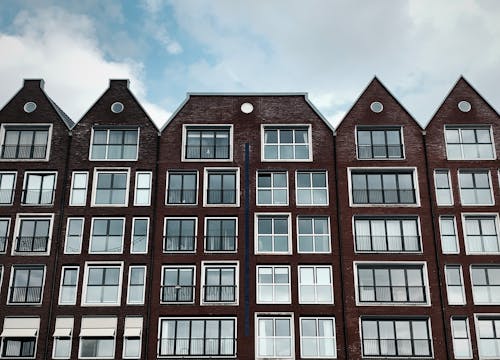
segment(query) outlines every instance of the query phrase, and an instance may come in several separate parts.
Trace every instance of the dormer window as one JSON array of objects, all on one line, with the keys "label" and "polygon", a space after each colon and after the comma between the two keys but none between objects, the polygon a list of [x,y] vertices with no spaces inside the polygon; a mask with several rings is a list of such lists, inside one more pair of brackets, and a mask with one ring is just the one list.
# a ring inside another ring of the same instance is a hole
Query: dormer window
[{"label": "dormer window", "polygon": [[91,148],[90,155],[90,160],[129,160],[133,161],[137,160],[138,156],[139,132],[139,128],[107,127],[96,126],[93,129]]}]

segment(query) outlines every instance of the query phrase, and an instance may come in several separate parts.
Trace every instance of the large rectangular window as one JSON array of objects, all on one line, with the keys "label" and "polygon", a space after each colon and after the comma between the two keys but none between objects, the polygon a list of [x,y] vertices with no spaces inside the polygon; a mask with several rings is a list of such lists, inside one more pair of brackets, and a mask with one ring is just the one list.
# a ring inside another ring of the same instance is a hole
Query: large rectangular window
[{"label": "large rectangular window", "polygon": [[95,206],[128,206],[128,200],[129,170],[123,170],[117,171],[113,170],[96,170],[94,174],[94,181],[93,204]]},{"label": "large rectangular window", "polygon": [[287,254],[291,253],[290,234],[290,215],[276,215],[258,214],[256,217],[256,239],[255,250],[257,254],[262,253],[277,254],[275,253]]},{"label": "large rectangular window", "polygon": [[451,319],[451,327],[453,343],[453,350],[455,359],[472,359],[472,347],[470,338],[469,323],[467,317],[463,317],[453,316]]},{"label": "large rectangular window", "polygon": [[71,206],[85,206],[87,201],[87,189],[89,173],[85,171],[75,171],[72,173],[72,177],[71,190],[69,204]]},{"label": "large rectangular window", "polygon": [[267,161],[312,161],[312,143],[310,134],[311,130],[310,126],[291,125],[289,126],[263,126],[262,151],[262,160]]},{"label": "large rectangular window", "polygon": [[466,215],[463,217],[463,221],[466,249],[468,254],[496,254],[500,253],[500,246],[498,232],[498,217],[495,213],[494,215]]},{"label": "large rectangular window", "polygon": [[31,359],[35,358],[40,322],[40,317],[5,317],[1,335],[2,347],[1,358],[31,358]]},{"label": "large rectangular window", "polygon": [[128,285],[127,300],[127,304],[137,305],[144,304],[145,291],[146,271],[146,266],[130,266],[129,271]]},{"label": "large rectangular window", "polygon": [[195,274],[195,266],[164,266],[162,270],[161,303],[194,303]]},{"label": "large rectangular window", "polygon": [[333,304],[333,289],[332,270],[331,266],[310,265],[310,266],[303,265],[298,267],[299,285],[299,303],[304,304]]},{"label": "large rectangular window", "polygon": [[436,196],[437,205],[444,206],[453,205],[453,195],[451,186],[449,170],[436,170],[434,173],[434,177]]},{"label": "large rectangular window", "polygon": [[296,174],[296,204],[299,205],[309,206],[316,205],[328,205],[328,190],[327,173],[323,171],[310,172],[298,171]]},{"label": "large rectangular window", "polygon": [[320,216],[299,216],[297,219],[298,236],[297,234],[298,246],[298,253],[330,253],[331,251],[330,226],[328,217]]},{"label": "large rectangular window", "polygon": [[138,156],[139,132],[139,128],[112,128],[94,127],[93,129],[92,144],[90,154],[90,160],[136,160]]},{"label": "large rectangular window", "polygon": [[66,236],[64,252],[66,254],[77,254],[81,253],[82,242],[83,238],[84,218],[68,218],[67,223],[66,232]]},{"label": "large rectangular window", "polygon": [[53,172],[48,173],[34,172],[26,172],[24,182],[22,198],[22,204],[27,205],[49,205],[53,204],[55,191],[57,173]]},{"label": "large rectangular window", "polygon": [[76,304],[78,281],[79,267],[71,266],[62,266],[61,279],[59,297],[59,305],[74,305]]},{"label": "large rectangular window", "polygon": [[82,306],[116,306],[120,305],[121,297],[122,269],[122,265],[120,264],[113,265],[108,262],[99,264],[95,263],[87,264],[86,263],[82,296]]},{"label": "large rectangular window", "polygon": [[488,315],[482,315],[476,314],[476,335],[479,355],[481,359],[496,359],[500,358],[500,314]]},{"label": "large rectangular window", "polygon": [[196,222],[197,224],[197,218],[165,218],[164,239],[164,246],[163,248],[164,252],[194,252],[195,248],[197,229]]},{"label": "large rectangular window", "polygon": [[167,179],[168,179],[166,199],[166,205],[192,205],[197,203],[197,172],[179,172],[169,171]]},{"label": "large rectangular window", "polygon": [[356,131],[357,135],[357,141],[358,159],[400,159],[404,157],[403,150],[401,127],[375,127],[371,128],[365,127],[357,127]]},{"label": "large rectangular window", "polygon": [[290,266],[257,266],[257,304],[270,303],[278,303],[289,304],[291,301],[291,291],[290,270]]},{"label": "large rectangular window", "polygon": [[467,125],[465,126],[445,126],[445,136],[447,155],[447,160],[472,160],[495,159],[495,154],[494,145],[492,141],[491,126],[483,126]]},{"label": "large rectangular window", "polygon": [[455,254],[460,252],[458,242],[455,217],[453,216],[440,216],[439,220],[441,237],[441,246],[443,254]]},{"label": "large rectangular window", "polygon": [[257,314],[256,319],[256,359],[270,359],[274,358],[281,359],[294,359],[293,318],[292,316],[288,316],[269,314]]},{"label": "large rectangular window", "polygon": [[9,304],[41,304],[42,300],[45,270],[44,266],[34,266],[16,265],[12,267],[11,274],[11,279],[9,291]]},{"label": "large rectangular window", "polygon": [[209,304],[231,303],[233,304],[237,303],[237,285],[239,281],[238,278],[237,264],[229,264],[203,263],[203,292],[202,303]]},{"label": "large rectangular window", "polygon": [[89,249],[89,253],[123,253],[123,243],[125,219],[123,218],[92,218],[92,228]]},{"label": "large rectangular window", "polygon": [[236,251],[237,245],[237,218],[205,218],[205,252],[232,252]]},{"label": "large rectangular window", "polygon": [[461,265],[445,265],[445,273],[448,305],[462,305],[466,304],[466,300],[464,286],[463,278],[462,269]]},{"label": "large rectangular window", "polygon": [[476,265],[471,266],[471,271],[472,289],[474,304],[477,305],[496,305],[500,304],[500,266],[490,265],[492,266]]},{"label": "large rectangular window", "polygon": [[1,158],[7,160],[48,160],[50,144],[51,125],[40,126],[36,125],[2,125],[3,135],[1,153]]},{"label": "large rectangular window", "polygon": [[93,317],[83,316],[81,323],[79,354],[79,359],[114,359],[116,337],[117,321],[117,317]]},{"label": "large rectangular window", "polygon": [[460,170],[459,173],[460,195],[462,205],[492,205],[494,204],[489,171],[484,171]]},{"label": "large rectangular window", "polygon": [[17,220],[17,234],[13,254],[20,255],[27,255],[35,253],[38,254],[48,254],[52,230],[52,216],[48,217],[30,217],[22,215]]},{"label": "large rectangular window", "polygon": [[239,205],[239,170],[213,169],[206,169],[205,178],[205,187],[206,191],[205,196],[205,205]]},{"label": "large rectangular window", "polygon": [[311,318],[313,317],[300,317],[300,334],[301,354],[302,358],[326,358],[331,359],[337,357],[336,348],[335,318],[331,317]]},{"label": "large rectangular window", "polygon": [[231,140],[232,134],[231,127],[227,126],[185,126],[185,134],[183,154],[184,159],[189,160],[230,160],[232,157],[232,151]]},{"label": "large rectangular window", "polygon": [[269,172],[259,171],[257,174],[257,205],[264,205],[281,206],[288,205],[288,176],[287,172]]},{"label": "large rectangular window", "polygon": [[234,357],[236,354],[236,319],[232,318],[159,318],[159,340],[158,348],[159,356],[171,357],[173,356],[185,358],[185,357],[197,359],[201,357]]},{"label": "large rectangular window", "polygon": [[0,172],[0,205],[9,205],[13,203],[15,187],[17,172]]}]

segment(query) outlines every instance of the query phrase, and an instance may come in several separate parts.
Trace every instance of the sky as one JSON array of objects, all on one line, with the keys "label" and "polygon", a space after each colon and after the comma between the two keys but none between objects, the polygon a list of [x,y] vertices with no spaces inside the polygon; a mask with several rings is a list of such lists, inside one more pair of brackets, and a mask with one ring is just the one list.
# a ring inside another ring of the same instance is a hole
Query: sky
[{"label": "sky", "polygon": [[500,107],[500,1],[492,0],[182,0],[0,0],[0,108],[21,88],[24,78],[44,78],[46,92],[76,123],[109,85],[109,78],[130,79],[130,88],[156,124],[161,127],[186,97],[186,92],[307,92],[311,101],[335,127],[375,75],[422,126],[426,125],[460,76],[464,76],[498,112]]}]

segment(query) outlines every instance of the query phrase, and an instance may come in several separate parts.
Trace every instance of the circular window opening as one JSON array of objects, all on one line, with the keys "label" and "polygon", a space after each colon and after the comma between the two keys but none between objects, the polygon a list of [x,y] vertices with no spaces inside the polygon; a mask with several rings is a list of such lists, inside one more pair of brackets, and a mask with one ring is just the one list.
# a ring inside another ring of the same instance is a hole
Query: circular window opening
[{"label": "circular window opening", "polygon": [[114,113],[121,113],[124,109],[124,105],[120,102],[114,102],[111,106],[111,111]]},{"label": "circular window opening", "polygon": [[37,106],[35,102],[30,102],[32,101],[25,103],[24,107],[24,111],[28,113],[34,112]]},{"label": "circular window opening", "polygon": [[382,112],[383,108],[383,104],[380,102],[376,101],[371,103],[370,108],[373,112],[378,113]]},{"label": "circular window opening", "polygon": [[467,101],[461,101],[458,103],[458,107],[460,111],[465,112],[469,112],[471,109],[471,104]]},{"label": "circular window opening", "polygon": [[248,103],[243,103],[241,106],[241,111],[246,114],[248,114],[252,112],[254,108],[252,104],[247,102]]}]

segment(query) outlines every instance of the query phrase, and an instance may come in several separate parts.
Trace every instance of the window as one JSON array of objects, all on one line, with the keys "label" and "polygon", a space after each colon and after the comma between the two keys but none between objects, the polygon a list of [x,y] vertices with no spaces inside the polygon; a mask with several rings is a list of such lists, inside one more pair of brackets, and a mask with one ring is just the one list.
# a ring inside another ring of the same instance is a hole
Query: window
[{"label": "window", "polygon": [[6,251],[6,245],[8,240],[10,224],[10,219],[8,218],[0,218],[0,253],[2,253]]},{"label": "window", "polygon": [[183,154],[183,160],[228,160],[232,159],[232,148],[231,144],[232,140],[232,126],[216,126],[207,127],[205,126],[187,126],[184,128],[185,134]]},{"label": "window", "polygon": [[195,242],[197,231],[196,226],[197,218],[165,218],[164,243],[164,252],[195,252]]},{"label": "window", "polygon": [[472,292],[473,294],[474,304],[479,305],[493,305],[500,304],[500,267],[496,266],[471,266]]},{"label": "window", "polygon": [[495,150],[492,142],[491,127],[489,126],[445,126],[445,136],[447,155],[447,160],[458,160],[495,159]]},{"label": "window", "polygon": [[33,173],[25,172],[25,179],[23,189],[22,204],[27,205],[48,205],[53,204],[54,198],[57,173]]},{"label": "window", "polygon": [[202,356],[212,357],[221,356],[227,357],[236,355],[236,319],[232,318],[159,318],[159,333],[158,356],[174,356],[189,357],[198,359]]},{"label": "window", "polygon": [[453,205],[453,197],[449,173],[449,170],[436,170],[434,173],[435,188],[437,205],[442,206]]},{"label": "window", "polygon": [[70,199],[69,206],[86,206],[87,195],[88,172],[79,172],[76,171],[72,173],[72,181],[71,188]]},{"label": "window", "polygon": [[298,267],[299,273],[299,302],[302,304],[333,304],[333,291],[332,270],[331,266],[307,266],[303,265]]},{"label": "window", "polygon": [[82,318],[80,335],[79,358],[88,359],[97,359],[108,358],[113,359],[115,352],[115,346],[117,322],[117,317],[90,317],[84,316]]},{"label": "window", "polygon": [[373,172],[375,171],[360,171],[356,170],[351,172],[352,199],[352,203],[356,205],[361,204],[417,204],[417,192],[415,187],[414,172],[405,170],[399,171]]},{"label": "window", "polygon": [[457,254],[460,252],[459,250],[455,218],[454,216],[441,216],[439,219],[440,228],[441,236],[441,246],[443,254]]},{"label": "window", "polygon": [[263,172],[259,171],[257,174],[257,205],[271,205],[275,206],[288,205],[288,176],[287,172]]},{"label": "window", "polygon": [[237,241],[237,218],[206,218],[205,227],[205,252],[232,252],[236,251]]},{"label": "window", "polygon": [[188,204],[192,205],[197,203],[197,172],[173,172],[169,171],[168,174],[167,195],[166,204],[171,205],[184,205]]},{"label": "window", "polygon": [[262,151],[263,157],[263,161],[275,161],[279,160],[284,161],[312,161],[311,140],[310,133],[311,129],[310,126],[298,126],[263,126],[263,137],[262,141],[263,147]]},{"label": "window", "polygon": [[132,233],[132,240],[131,245],[130,252],[135,254],[138,253],[147,253],[148,249],[149,220],[149,218],[133,218]]},{"label": "window", "polygon": [[489,171],[468,171],[460,170],[459,173],[460,193],[462,205],[493,205],[494,203],[493,196],[490,184],[490,178]]},{"label": "window", "polygon": [[123,243],[125,219],[121,218],[92,218],[92,226],[89,249],[89,253],[122,253],[123,249]]},{"label": "window", "polygon": [[2,358],[35,358],[37,343],[37,336],[39,331],[40,321],[39,317],[5,317],[4,321],[3,330],[1,334],[2,346]]},{"label": "window", "polygon": [[40,126],[30,125],[18,125],[14,126],[6,125],[2,125],[3,139],[2,145],[1,158],[5,160],[48,160],[50,145],[51,129],[51,125],[44,125]]},{"label": "window", "polygon": [[298,253],[331,253],[330,242],[330,226],[328,217],[316,216],[300,216],[297,218],[298,236]]},{"label": "window", "polygon": [[432,339],[428,319],[383,318],[361,318],[362,340],[362,354],[366,357],[374,356],[381,357],[409,358],[418,357],[432,357]]},{"label": "window", "polygon": [[469,326],[468,319],[455,316],[451,318],[451,327],[453,342],[453,347],[454,355],[456,359],[472,359],[472,348],[470,338]]},{"label": "window", "polygon": [[149,206],[151,202],[151,188],[152,172],[136,172],[135,188],[134,205],[137,206]]},{"label": "window", "polygon": [[293,359],[295,353],[293,335],[293,320],[292,316],[275,316],[271,314],[256,314],[256,349],[256,357],[259,359],[277,358],[282,359]]},{"label": "window", "polygon": [[465,215],[463,219],[464,223],[464,228],[466,248],[468,254],[496,253],[500,253],[500,246],[498,236],[498,220],[497,215],[490,216],[484,215]]},{"label": "window", "polygon": [[234,205],[239,206],[239,170],[216,170],[206,169],[205,180],[205,187],[206,191],[205,198],[205,205],[209,206],[214,205],[218,206],[223,205]]},{"label": "window", "polygon": [[45,270],[44,266],[32,266],[14,265],[11,271],[11,279],[9,293],[9,304],[41,304],[42,300],[44,280]]},{"label": "window", "polygon": [[82,242],[83,236],[84,218],[68,218],[67,222],[66,235],[65,247],[64,252],[66,254],[80,254],[81,252]]},{"label": "window", "polygon": [[195,266],[163,266],[162,271],[161,303],[194,303],[195,274]]},{"label": "window", "polygon": [[53,350],[52,357],[58,359],[69,359],[71,355],[72,336],[74,323],[74,317],[56,317],[55,329],[53,335],[54,339],[53,344]]},{"label": "window", "polygon": [[358,127],[356,131],[357,135],[357,141],[358,159],[399,159],[404,158],[403,149],[401,129],[400,127],[390,127],[386,128],[382,127],[372,128]]},{"label": "window", "polygon": [[62,268],[60,288],[59,299],[59,305],[76,305],[77,291],[79,271],[79,267],[75,267],[63,266]]},{"label": "window", "polygon": [[257,303],[280,303],[289,304],[291,300],[290,270],[290,266],[257,266]]},{"label": "window", "polygon": [[205,263],[203,265],[203,272],[204,276],[203,281],[203,295],[202,299],[203,303],[208,304],[212,303],[216,304],[227,303],[236,304],[238,299],[237,296],[238,292],[237,287],[238,281],[238,269],[236,264],[227,264]]},{"label": "window", "polygon": [[52,230],[52,215],[49,217],[40,217],[34,218],[21,215],[17,220],[17,235],[13,252],[13,254],[21,255],[26,254],[39,253],[48,254],[50,241]]},{"label": "window", "polygon": [[93,130],[92,142],[90,160],[136,160],[138,156],[139,130],[138,128],[110,128],[94,127]]},{"label": "window", "polygon": [[495,314],[493,315],[476,315],[476,334],[480,359],[498,359],[500,356],[500,317]]},{"label": "window", "polygon": [[301,358],[336,358],[336,346],[335,323],[335,318],[331,317],[327,318],[314,318],[304,317],[300,319]]},{"label": "window", "polygon": [[371,218],[363,217],[354,217],[355,244],[357,252],[393,252],[397,253],[408,252],[422,252],[420,237],[420,232],[417,218],[385,217],[375,217]]},{"label": "window", "polygon": [[125,321],[123,351],[123,358],[127,358],[136,359],[141,358],[142,337],[143,319],[142,317],[136,317],[126,316]]},{"label": "window", "polygon": [[122,271],[122,264],[110,265],[109,261],[107,264],[98,264],[94,263],[90,264],[86,264],[85,270],[82,300],[82,306],[115,306],[120,305],[121,295]]},{"label": "window", "polygon": [[0,172],[0,205],[9,205],[13,203],[14,194],[16,179],[16,172]]},{"label": "window", "polygon": [[93,206],[128,206],[128,194],[129,172],[128,170],[122,171],[96,170],[94,176],[94,187]]},{"label": "window", "polygon": [[145,283],[146,277],[146,266],[130,266],[129,270],[128,289],[127,300],[127,304],[144,304]]},{"label": "window", "polygon": [[297,186],[296,201],[297,205],[328,205],[328,197],[327,172],[296,172],[296,188]]},{"label": "window", "polygon": [[255,246],[256,250],[256,253],[278,253],[287,254],[291,253],[290,234],[290,215],[270,215],[258,214],[256,217],[256,231],[257,237]]},{"label": "window", "polygon": [[447,291],[448,305],[462,305],[466,304],[466,300],[463,280],[462,269],[460,265],[445,265],[445,272]]},{"label": "window", "polygon": [[377,263],[356,263],[357,277],[357,292],[358,302],[365,305],[383,303],[396,304],[400,304],[404,305],[410,303],[426,305],[429,301],[426,270],[425,264],[417,264],[407,263],[403,264]]}]

